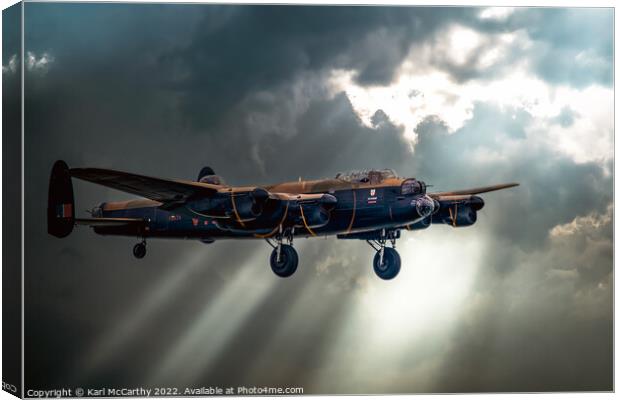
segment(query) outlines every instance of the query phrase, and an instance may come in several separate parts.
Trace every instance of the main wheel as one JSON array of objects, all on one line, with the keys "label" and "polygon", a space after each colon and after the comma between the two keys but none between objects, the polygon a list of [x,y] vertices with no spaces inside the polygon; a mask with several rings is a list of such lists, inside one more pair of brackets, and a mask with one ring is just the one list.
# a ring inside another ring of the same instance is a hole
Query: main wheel
[{"label": "main wheel", "polygon": [[271,267],[273,271],[277,276],[285,278],[290,276],[296,271],[298,264],[298,255],[296,251],[292,246],[288,245],[281,245],[280,258],[279,263],[277,257],[277,249],[274,249],[271,254],[270,261]]},{"label": "main wheel", "polygon": [[374,258],[373,263],[374,271],[381,279],[388,280],[392,279],[397,276],[400,270],[401,264],[401,260],[399,255],[397,251],[393,248],[385,247],[383,257],[382,263],[380,263],[380,254],[381,253],[377,252]]},{"label": "main wheel", "polygon": [[136,258],[141,259],[146,255],[146,244],[144,243],[137,243],[133,248],[133,254]]}]

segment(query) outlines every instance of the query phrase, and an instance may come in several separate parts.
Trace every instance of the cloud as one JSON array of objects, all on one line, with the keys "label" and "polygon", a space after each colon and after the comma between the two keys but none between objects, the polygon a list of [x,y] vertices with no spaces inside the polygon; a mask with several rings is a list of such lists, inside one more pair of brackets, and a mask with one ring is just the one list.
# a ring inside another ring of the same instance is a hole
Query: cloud
[{"label": "cloud", "polygon": [[2,66],[2,69],[3,73],[9,73],[13,74],[16,73],[18,66],[18,62],[16,53],[10,57],[10,58],[7,64]]},{"label": "cloud", "polygon": [[598,9],[594,8],[587,9],[567,8],[554,12],[550,9],[539,9],[527,14],[515,14],[515,18],[529,18],[527,24],[532,38],[535,42],[532,63],[537,73],[545,80],[555,83],[568,83],[577,87],[582,87],[596,83],[611,87],[613,73],[611,68],[613,41],[609,35],[610,28],[613,23],[613,18],[608,9],[602,8]]},{"label": "cloud", "polygon": [[610,203],[607,208],[605,214],[600,215],[598,212],[594,212],[586,216],[579,216],[569,223],[555,226],[549,233],[551,237],[557,237],[573,235],[589,229],[597,229],[602,226],[610,224],[612,216],[613,204]]},{"label": "cloud", "polygon": [[[43,52],[39,58],[34,52],[29,51],[26,53],[25,64],[27,71],[36,73],[40,75],[46,75],[51,65],[55,61],[54,57],[47,52]],[[17,54],[13,54],[9,59],[7,64],[2,66],[3,73],[14,74],[18,72],[19,62]]]},{"label": "cloud", "polygon": [[38,58],[34,52],[28,51],[25,62],[26,66],[29,71],[32,71],[43,75],[47,73],[50,67],[50,64],[54,62],[54,57],[46,52],[42,53]]},{"label": "cloud", "polygon": [[[489,35],[482,39],[482,34],[460,26],[454,26],[428,43],[413,47],[409,55],[397,70],[395,80],[388,85],[363,86],[355,82],[355,70],[333,70],[330,84],[334,92],[345,91],[359,116],[366,125],[372,126],[371,118],[379,108],[397,124],[404,126],[406,135],[413,141],[417,140],[416,128],[426,117],[437,116],[445,122],[451,133],[463,127],[471,117],[476,103],[495,104],[501,109],[514,109],[514,118],[524,113],[531,117],[527,124],[522,124],[522,134],[528,136],[531,142],[550,147],[556,152],[571,156],[577,163],[595,161],[605,165],[612,157],[612,120],[613,90],[597,84],[576,88],[568,85],[551,83],[531,75],[527,57],[505,69],[496,69],[493,73],[472,77],[466,80],[455,79],[455,71],[471,68],[479,72],[486,70],[481,65],[495,57],[499,60],[498,54],[514,52],[514,46],[526,50],[531,40],[525,32]],[[463,63],[468,65],[463,68],[459,67]]]},{"label": "cloud", "polygon": [[[423,7],[412,9],[401,8],[347,7],[326,8],[312,7],[298,8],[291,12],[284,6],[254,7],[229,7],[226,24],[213,25],[209,15],[198,25],[194,39],[187,47],[171,52],[165,56],[163,67],[181,65],[187,75],[174,82],[174,86],[191,94],[183,104],[191,120],[203,127],[209,126],[233,104],[241,100],[248,92],[261,90],[296,80],[299,73],[329,70],[333,68],[354,69],[356,82],[366,85],[389,83],[393,78],[395,69],[406,55],[412,40],[421,41],[440,29],[451,20],[465,17],[473,13],[468,9],[451,8],[440,14]],[[219,94],[217,103],[208,99],[215,94]],[[220,51],[227,48],[235,51]],[[219,79],[225,73],[226,79]]]},{"label": "cloud", "polygon": [[516,10],[512,7],[489,7],[482,10],[479,15],[479,18],[483,19],[487,19],[504,20],[511,14]]}]

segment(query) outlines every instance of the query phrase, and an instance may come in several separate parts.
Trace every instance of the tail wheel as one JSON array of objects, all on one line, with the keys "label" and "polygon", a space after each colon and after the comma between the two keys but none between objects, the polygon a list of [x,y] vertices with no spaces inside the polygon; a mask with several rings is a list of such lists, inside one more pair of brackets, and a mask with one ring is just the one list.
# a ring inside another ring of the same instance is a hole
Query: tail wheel
[{"label": "tail wheel", "polygon": [[373,263],[374,271],[381,279],[388,280],[392,279],[397,276],[400,270],[401,264],[401,260],[399,255],[397,251],[392,248],[386,247],[382,250],[384,251],[382,261],[380,252],[377,252],[374,258]]},{"label": "tail wheel", "polygon": [[146,244],[144,243],[139,243],[135,245],[133,249],[133,254],[137,259],[141,259],[145,257],[146,253]]},{"label": "tail wheel", "polygon": [[292,246],[288,245],[282,244],[280,250],[280,256],[278,261],[278,252],[276,247],[271,254],[270,261],[271,267],[274,273],[278,276],[284,278],[291,276],[296,270],[298,265],[298,255],[296,251]]}]

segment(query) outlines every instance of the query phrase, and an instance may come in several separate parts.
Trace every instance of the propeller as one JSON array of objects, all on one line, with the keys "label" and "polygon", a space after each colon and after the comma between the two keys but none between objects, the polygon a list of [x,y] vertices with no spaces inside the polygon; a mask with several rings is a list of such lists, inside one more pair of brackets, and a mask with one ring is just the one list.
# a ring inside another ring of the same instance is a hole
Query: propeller
[{"label": "propeller", "polygon": [[455,227],[456,227],[456,220],[458,213],[458,205],[455,201],[454,206],[454,212],[453,214],[452,207],[448,208],[451,221],[452,221],[452,226]]}]

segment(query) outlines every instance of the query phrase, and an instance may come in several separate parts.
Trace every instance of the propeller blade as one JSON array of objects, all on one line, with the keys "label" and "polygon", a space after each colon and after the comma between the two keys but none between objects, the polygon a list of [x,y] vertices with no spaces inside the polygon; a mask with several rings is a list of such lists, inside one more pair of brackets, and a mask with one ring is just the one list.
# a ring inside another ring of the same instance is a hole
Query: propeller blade
[{"label": "propeller blade", "polygon": [[448,208],[449,213],[453,228],[454,227],[456,227],[456,221],[458,208],[457,204],[454,204],[454,213],[452,212],[452,208]]}]

